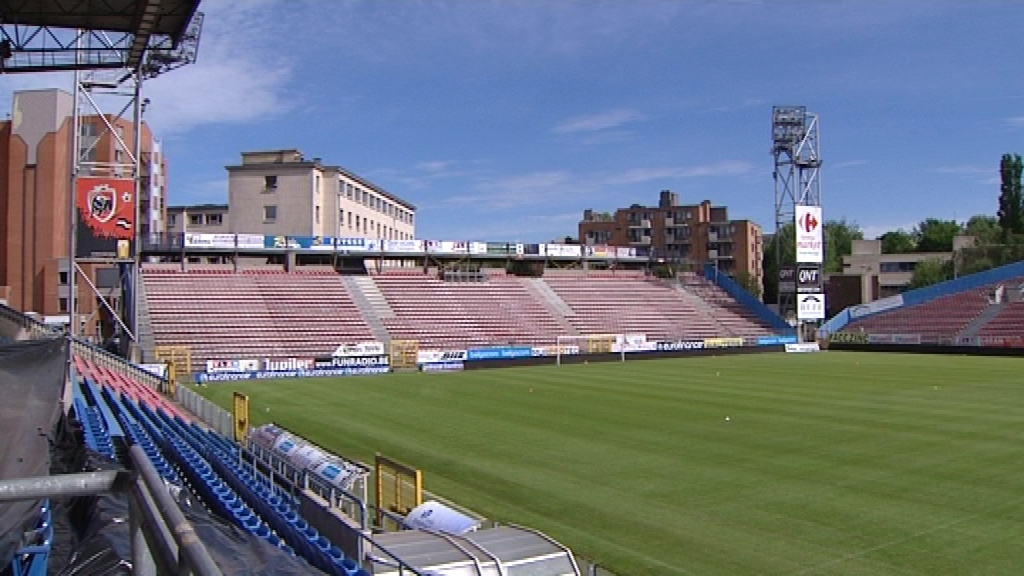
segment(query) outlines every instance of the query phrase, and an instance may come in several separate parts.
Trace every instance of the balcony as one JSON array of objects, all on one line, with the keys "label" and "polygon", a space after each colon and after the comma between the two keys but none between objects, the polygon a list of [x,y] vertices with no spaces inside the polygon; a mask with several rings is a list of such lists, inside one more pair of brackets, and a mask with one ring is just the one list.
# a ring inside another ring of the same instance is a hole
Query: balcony
[{"label": "balcony", "polygon": [[629,221],[629,228],[643,228],[647,229],[651,228],[651,222],[648,218],[643,220],[635,221]]},{"label": "balcony", "polygon": [[651,244],[651,236],[647,235],[645,235],[638,237],[630,237],[630,245],[642,245],[646,246]]}]

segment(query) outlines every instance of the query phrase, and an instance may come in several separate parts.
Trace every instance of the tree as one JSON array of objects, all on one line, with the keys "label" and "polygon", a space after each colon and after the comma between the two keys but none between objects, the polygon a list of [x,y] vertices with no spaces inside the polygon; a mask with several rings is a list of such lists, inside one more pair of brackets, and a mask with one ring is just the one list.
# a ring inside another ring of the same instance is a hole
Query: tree
[{"label": "tree", "polygon": [[975,215],[968,220],[964,229],[966,235],[973,236],[976,240],[976,244],[984,246],[996,244],[1000,242],[1000,226],[998,218],[986,215]]},{"label": "tree", "polygon": [[951,252],[953,248],[953,238],[963,232],[961,225],[953,220],[945,220],[930,218],[921,222],[915,229],[913,233],[916,241],[916,252]]},{"label": "tree", "polygon": [[734,280],[745,290],[754,296],[755,298],[760,299],[762,292],[762,286],[757,282],[757,277],[744,270],[739,272],[734,276]]},{"label": "tree", "polygon": [[1022,196],[1022,160],[1020,155],[1004,154],[1000,164],[1000,172],[1001,182],[999,202],[998,219],[999,224],[1005,237],[1014,234],[1024,234],[1024,196]]},{"label": "tree", "polygon": [[[779,251],[774,238],[765,238],[762,267],[764,272],[763,283],[763,301],[767,303],[778,303],[778,281],[779,269],[777,255]],[[778,232],[776,236],[781,240],[784,257],[783,261],[788,263],[795,262],[795,225],[787,222]]]},{"label": "tree", "polygon": [[887,232],[878,238],[881,242],[881,250],[883,254],[900,254],[914,252],[916,248],[916,243],[913,234],[902,229],[898,230]]},{"label": "tree", "polygon": [[912,289],[920,288],[928,286],[951,279],[953,276],[953,264],[951,260],[945,260],[937,258],[931,258],[917,263],[914,269],[909,287]]},{"label": "tree", "polygon": [[825,249],[823,268],[824,273],[839,273],[843,272],[842,256],[852,254],[852,241],[863,239],[863,234],[858,225],[854,223],[848,223],[845,218],[840,220],[831,220],[826,222],[823,229],[824,251]]}]

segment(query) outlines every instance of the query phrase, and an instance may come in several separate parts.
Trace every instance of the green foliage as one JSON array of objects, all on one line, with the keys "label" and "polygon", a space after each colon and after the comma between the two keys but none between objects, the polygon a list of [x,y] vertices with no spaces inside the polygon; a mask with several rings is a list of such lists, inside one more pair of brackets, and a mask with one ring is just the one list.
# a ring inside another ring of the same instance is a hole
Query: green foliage
[{"label": "green foliage", "polygon": [[823,268],[825,273],[839,273],[843,272],[842,256],[852,254],[852,241],[863,239],[863,234],[859,226],[855,223],[850,223],[844,218],[840,220],[829,220],[824,224],[823,235],[825,254]]},{"label": "green foliage", "polygon": [[661,264],[654,266],[653,273],[657,278],[664,279],[671,279],[675,277],[676,273],[676,269],[672,265],[665,264]]},{"label": "green foliage", "polygon": [[953,251],[953,238],[963,232],[962,226],[954,220],[943,220],[935,218],[928,218],[920,223],[914,230],[916,252],[921,253],[949,252]]},{"label": "green foliage", "polygon": [[1001,237],[1001,231],[997,217],[985,215],[975,215],[968,220],[964,228],[964,234],[975,237],[977,245],[987,245],[1000,243]]},{"label": "green foliage", "polygon": [[945,260],[937,258],[931,258],[917,263],[914,269],[910,284],[910,289],[915,289],[924,287],[939,283],[953,278],[954,272],[952,260]]},{"label": "green foliage", "polygon": [[1005,237],[1014,234],[1024,234],[1024,195],[1022,195],[1022,160],[1020,155],[1003,154],[1000,165],[1000,174],[1001,180],[998,216],[998,221]]},{"label": "green foliage", "polygon": [[778,278],[779,268],[777,256],[779,248],[777,242],[781,242],[781,246],[784,256],[783,262],[791,263],[795,261],[795,224],[790,223],[783,226],[775,237],[770,241],[766,240],[764,245],[762,267],[764,272],[763,283],[763,302],[770,303],[778,303]]},{"label": "green foliage", "polygon": [[742,288],[754,296],[755,298],[760,299],[762,292],[762,287],[755,276],[746,271],[739,271],[733,278]]},{"label": "green foliage", "polygon": [[916,242],[912,233],[899,228],[898,230],[887,232],[878,238],[881,242],[881,250],[883,254],[901,254],[914,252],[916,248]]}]

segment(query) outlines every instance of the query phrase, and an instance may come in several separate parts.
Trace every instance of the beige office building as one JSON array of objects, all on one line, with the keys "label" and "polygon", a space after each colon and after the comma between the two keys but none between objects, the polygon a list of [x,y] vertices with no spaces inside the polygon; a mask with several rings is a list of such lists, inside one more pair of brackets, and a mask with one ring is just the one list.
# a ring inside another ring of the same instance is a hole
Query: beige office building
[{"label": "beige office building", "polygon": [[243,152],[241,165],[228,166],[228,189],[227,232],[274,235],[337,237],[358,237],[400,240],[415,239],[415,206],[341,167],[324,165],[319,158],[306,159],[297,149],[271,151]]}]

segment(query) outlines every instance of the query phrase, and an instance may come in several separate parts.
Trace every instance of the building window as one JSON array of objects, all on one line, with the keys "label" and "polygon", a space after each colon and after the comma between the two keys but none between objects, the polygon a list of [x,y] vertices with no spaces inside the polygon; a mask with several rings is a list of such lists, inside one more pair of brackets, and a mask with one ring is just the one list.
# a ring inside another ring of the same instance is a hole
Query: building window
[{"label": "building window", "polygon": [[207,215],[206,223],[209,225],[216,225],[218,226],[223,224],[223,215],[218,213],[219,214],[211,214]]},{"label": "building window", "polygon": [[277,206],[272,205],[268,205],[263,207],[263,216],[264,222],[274,222],[277,217]]},{"label": "building window", "polygon": [[192,225],[198,226],[203,224],[203,214],[190,214],[189,217],[189,224]]},{"label": "building window", "polygon": [[320,223],[320,206],[315,206],[315,224],[319,225]]},{"label": "building window", "polygon": [[264,189],[267,191],[271,191],[276,190],[278,183],[276,175],[268,175],[264,177]]},{"label": "building window", "polygon": [[168,222],[170,226],[175,226],[176,224],[176,214],[170,214],[168,217]]},{"label": "building window", "polygon": [[350,211],[347,215],[347,227],[351,230],[353,226],[352,217],[353,215]]},{"label": "building window", "polygon": [[360,228],[361,224],[361,217],[358,215],[356,215],[355,220],[355,228],[357,233]]},{"label": "building window", "polygon": [[69,302],[68,303],[68,298],[64,297],[63,298],[59,298],[58,303],[58,308],[59,312],[64,313],[69,312],[68,306]]},{"label": "building window", "polygon": [[58,273],[58,279],[59,285],[67,285],[69,281],[68,271],[62,271]]}]

